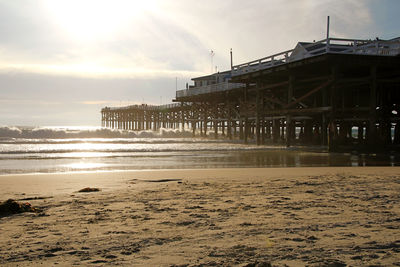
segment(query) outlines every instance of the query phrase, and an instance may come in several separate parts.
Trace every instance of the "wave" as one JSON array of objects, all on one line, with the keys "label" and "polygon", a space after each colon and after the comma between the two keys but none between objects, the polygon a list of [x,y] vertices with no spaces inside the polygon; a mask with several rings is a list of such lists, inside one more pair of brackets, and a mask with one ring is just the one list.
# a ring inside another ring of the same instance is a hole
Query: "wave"
[{"label": "wave", "polygon": [[59,145],[66,144],[78,144],[91,142],[89,143],[94,144],[191,144],[195,143],[199,144],[204,143],[238,143],[238,142],[226,140],[213,140],[193,138],[133,138],[129,139],[125,138],[106,138],[108,139],[102,138],[101,139],[95,138],[83,138],[69,139],[71,138],[63,139],[36,139],[14,138],[0,138],[0,144],[26,145],[31,144],[37,145],[44,144],[42,145],[51,144]]},{"label": "wave", "polygon": [[162,128],[158,131],[141,131],[137,132],[125,130],[102,128],[94,128],[90,129],[82,127],[82,129],[71,127],[73,128],[61,128],[41,127],[35,128],[2,126],[0,129],[0,141],[6,141],[12,139],[62,139],[97,138],[188,138],[192,136],[191,132],[186,130],[172,129],[166,129]]},{"label": "wave", "polygon": [[187,148],[183,147],[178,148],[173,148],[169,147],[165,148],[152,148],[148,148],[116,149],[76,149],[42,150],[44,149],[36,150],[30,150],[0,151],[0,155],[13,154],[42,154],[65,153],[123,153],[146,152],[190,152],[221,151],[221,152],[228,151],[251,151],[274,150],[285,150],[282,148],[271,148],[259,147],[261,148],[253,147],[191,147]]}]

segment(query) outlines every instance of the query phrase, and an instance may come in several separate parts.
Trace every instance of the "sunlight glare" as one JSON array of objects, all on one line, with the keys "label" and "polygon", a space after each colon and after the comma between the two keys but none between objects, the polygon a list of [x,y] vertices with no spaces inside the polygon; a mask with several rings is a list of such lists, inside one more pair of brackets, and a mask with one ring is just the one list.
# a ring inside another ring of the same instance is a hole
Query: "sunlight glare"
[{"label": "sunlight glare", "polygon": [[90,41],[95,41],[99,39],[111,37],[121,32],[129,22],[148,12],[155,11],[157,4],[156,0],[149,0],[145,1],[139,0],[116,0],[112,1],[108,0],[47,0],[46,5],[49,12],[54,18],[57,24],[62,28],[74,39],[81,42]]},{"label": "sunlight glare", "polygon": [[98,163],[80,162],[76,162],[78,163],[67,164],[69,165],[64,165],[65,167],[76,170],[82,170],[93,169],[103,167],[106,165],[104,164]]}]

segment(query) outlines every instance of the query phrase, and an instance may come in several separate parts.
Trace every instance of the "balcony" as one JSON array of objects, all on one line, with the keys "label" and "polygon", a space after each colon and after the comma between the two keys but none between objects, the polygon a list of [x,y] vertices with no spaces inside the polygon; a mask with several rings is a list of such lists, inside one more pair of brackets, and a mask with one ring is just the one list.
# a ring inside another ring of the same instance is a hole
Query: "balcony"
[{"label": "balcony", "polygon": [[188,89],[183,90],[179,90],[176,92],[176,96],[177,100],[179,98],[193,96],[204,94],[219,92],[231,90],[245,87],[245,84],[237,83],[221,82],[223,83],[219,83],[205,86],[196,87]]},{"label": "balcony", "polygon": [[329,38],[317,42],[309,43],[301,43],[301,48],[296,47],[295,49],[290,50],[259,59],[238,65],[232,67],[232,77],[265,69],[315,56],[323,54],[350,54],[365,55],[388,56],[396,56],[400,54],[400,38],[396,38],[389,40],[361,40],[353,39]]}]

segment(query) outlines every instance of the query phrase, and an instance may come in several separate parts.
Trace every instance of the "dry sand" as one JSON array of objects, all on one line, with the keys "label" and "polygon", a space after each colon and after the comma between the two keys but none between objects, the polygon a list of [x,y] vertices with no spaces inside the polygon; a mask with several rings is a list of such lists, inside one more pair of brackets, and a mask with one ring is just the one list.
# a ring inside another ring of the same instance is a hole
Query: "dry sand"
[{"label": "dry sand", "polygon": [[[0,176],[1,202],[11,197],[18,199],[34,197],[51,197],[29,201],[33,206],[42,208],[42,213],[23,213],[0,218],[0,266],[65,265],[88,265],[163,266],[179,265],[188,266],[266,266],[268,262],[275,266],[400,266],[400,169],[395,167],[372,168],[368,167],[332,168],[227,169],[205,170],[177,170],[5,176]],[[101,188],[102,192],[76,193],[79,189],[88,186]]]}]

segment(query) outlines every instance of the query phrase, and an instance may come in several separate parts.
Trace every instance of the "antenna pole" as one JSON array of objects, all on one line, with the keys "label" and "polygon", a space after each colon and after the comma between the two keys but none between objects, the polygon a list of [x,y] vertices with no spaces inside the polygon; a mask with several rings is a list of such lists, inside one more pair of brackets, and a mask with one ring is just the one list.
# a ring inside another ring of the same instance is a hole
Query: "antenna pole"
[{"label": "antenna pole", "polygon": [[213,58],[214,54],[215,54],[213,50],[212,49],[210,53],[211,61],[211,73],[213,73]]},{"label": "antenna pole", "polygon": [[232,47],[230,50],[230,56],[231,70],[233,70],[233,58]]},{"label": "antenna pole", "polygon": [[327,16],[327,37],[326,38],[328,43],[329,41],[329,32],[330,28],[329,30],[330,26],[330,18],[331,17]]},{"label": "antenna pole", "polygon": [[327,16],[327,29],[326,44],[326,52],[329,52],[330,41],[329,36],[330,20],[330,18],[331,17]]}]

